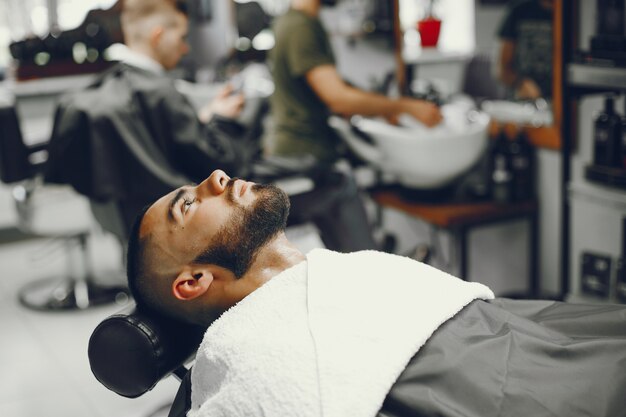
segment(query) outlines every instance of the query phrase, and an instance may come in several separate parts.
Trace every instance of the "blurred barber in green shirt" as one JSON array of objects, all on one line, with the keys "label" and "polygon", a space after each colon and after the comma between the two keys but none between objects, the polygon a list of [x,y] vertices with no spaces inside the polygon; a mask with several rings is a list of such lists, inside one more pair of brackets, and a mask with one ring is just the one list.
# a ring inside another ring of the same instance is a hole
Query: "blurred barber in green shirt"
[{"label": "blurred barber in green shirt", "polygon": [[331,164],[340,157],[340,140],[327,122],[328,116],[333,113],[346,116],[357,114],[368,116],[382,116],[392,123],[396,123],[400,114],[407,113],[428,126],[433,126],[441,122],[441,114],[437,106],[429,102],[407,98],[392,99],[378,94],[363,91],[346,84],[337,72],[334,55],[327,35],[319,19],[319,12],[322,5],[334,5],[337,1],[323,0],[292,0],[290,9],[274,23],[276,42],[270,56],[275,87],[275,91],[271,99],[272,113],[276,126],[276,140],[274,153],[286,156],[302,156],[308,154],[315,156],[321,164]]}]

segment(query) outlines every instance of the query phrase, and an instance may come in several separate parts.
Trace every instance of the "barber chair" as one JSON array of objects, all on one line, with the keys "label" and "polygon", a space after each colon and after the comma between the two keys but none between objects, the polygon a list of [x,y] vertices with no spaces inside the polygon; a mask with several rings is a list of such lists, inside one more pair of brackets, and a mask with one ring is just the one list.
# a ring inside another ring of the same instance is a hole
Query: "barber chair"
[{"label": "barber chair", "polygon": [[[79,198],[66,187],[55,187],[43,186],[42,169],[47,156],[45,146],[27,147],[23,140],[15,107],[11,105],[0,106],[0,176],[3,183],[11,185],[18,215],[18,226],[21,231],[37,237],[53,238],[62,241],[70,250],[68,256],[78,248],[80,254],[81,272],[58,279],[47,278],[27,285],[19,293],[19,300],[26,307],[37,310],[52,311],[82,309],[115,301],[121,302],[128,299],[126,288],[115,286],[103,286],[95,281],[95,276],[90,264],[88,249],[88,242],[92,227],[91,217],[85,201]],[[73,216],[70,224],[58,225],[59,217],[64,215],[66,210],[78,209],[84,216]]]},{"label": "barber chair", "polygon": [[186,324],[139,309],[132,303],[121,311],[103,320],[93,332],[89,340],[88,353],[91,370],[98,381],[111,391],[128,398],[136,398],[153,389],[160,380],[172,375],[182,382],[170,409],[168,417],[184,417],[191,406],[190,393],[190,373],[185,367],[185,363],[192,358],[202,339],[205,328]]}]

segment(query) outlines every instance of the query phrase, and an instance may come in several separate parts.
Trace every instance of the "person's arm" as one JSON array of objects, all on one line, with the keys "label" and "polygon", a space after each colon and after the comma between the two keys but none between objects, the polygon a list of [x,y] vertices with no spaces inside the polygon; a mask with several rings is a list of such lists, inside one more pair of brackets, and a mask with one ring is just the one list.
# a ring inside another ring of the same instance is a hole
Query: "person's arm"
[{"label": "person's arm", "polygon": [[239,176],[247,162],[245,153],[226,134],[221,134],[215,125],[215,119],[211,118],[208,123],[202,123],[199,119],[195,110],[185,96],[172,89],[162,92],[163,98],[159,106],[161,119],[159,124],[163,135],[167,136],[167,157],[175,167],[193,181],[201,181],[205,178],[215,169],[221,169]]},{"label": "person's arm", "polygon": [[406,113],[428,126],[433,126],[441,122],[441,114],[438,107],[434,104],[426,101],[407,98],[392,99],[380,94],[367,92],[347,85],[339,75],[334,65],[319,65],[306,72],[305,77],[308,83],[319,98],[324,102],[331,112],[347,116],[357,114],[368,116],[382,116],[395,123],[401,114]]},{"label": "person's arm", "polygon": [[201,122],[206,124],[212,119],[213,115],[218,115],[227,118],[234,119],[238,117],[244,105],[245,100],[242,93],[233,94],[233,86],[229,84],[222,88],[218,93],[213,100],[198,111],[198,117]]},{"label": "person's arm", "polygon": [[537,83],[537,82],[530,78],[522,78],[516,90],[516,96],[520,99],[524,99],[535,100],[543,96],[541,89]]}]

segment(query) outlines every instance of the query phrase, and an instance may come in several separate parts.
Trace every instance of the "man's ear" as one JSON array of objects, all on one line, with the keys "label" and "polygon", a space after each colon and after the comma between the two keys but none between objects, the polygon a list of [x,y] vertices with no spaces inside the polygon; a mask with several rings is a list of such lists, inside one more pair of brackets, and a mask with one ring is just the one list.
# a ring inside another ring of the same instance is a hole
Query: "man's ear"
[{"label": "man's ear", "polygon": [[162,26],[158,26],[154,28],[153,28],[151,32],[150,31],[149,41],[152,48],[156,48],[158,45],[160,41],[164,31],[164,29]]},{"label": "man's ear", "polygon": [[172,285],[172,292],[175,297],[180,300],[186,301],[194,299],[206,293],[212,283],[214,278],[212,272],[206,268],[185,268],[175,279]]}]

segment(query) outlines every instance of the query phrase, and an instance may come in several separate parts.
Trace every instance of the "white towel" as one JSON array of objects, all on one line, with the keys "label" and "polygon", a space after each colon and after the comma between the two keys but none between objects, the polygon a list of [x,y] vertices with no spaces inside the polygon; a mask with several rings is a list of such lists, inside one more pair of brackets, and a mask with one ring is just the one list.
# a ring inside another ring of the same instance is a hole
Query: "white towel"
[{"label": "white towel", "polygon": [[307,261],[289,269],[273,279],[225,313],[207,331],[198,352],[192,374],[192,407],[188,417],[229,416],[322,416],[326,417],[375,416],[389,390],[410,359],[440,325],[476,298],[493,298],[493,294],[485,285],[464,282],[436,269],[406,258],[372,251],[343,254],[317,249],[307,255]]},{"label": "white towel", "polygon": [[482,284],[466,282],[430,266],[404,257],[372,251],[363,251],[345,255],[323,250],[315,250],[308,255],[309,265],[309,320],[316,347],[321,395],[323,417],[361,416],[375,416],[392,386],[411,358],[439,326],[452,317],[471,301],[478,298],[489,299],[494,297],[492,291]]}]

